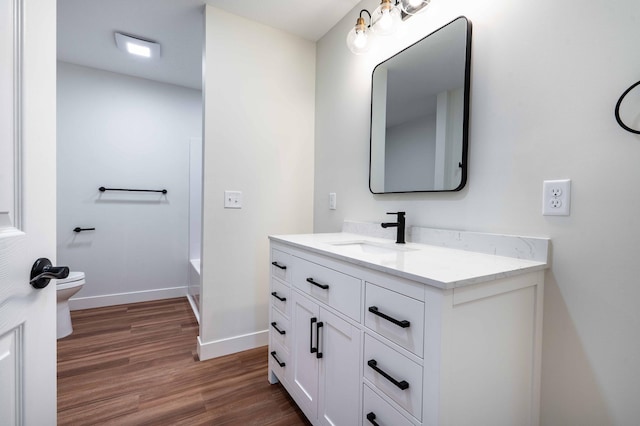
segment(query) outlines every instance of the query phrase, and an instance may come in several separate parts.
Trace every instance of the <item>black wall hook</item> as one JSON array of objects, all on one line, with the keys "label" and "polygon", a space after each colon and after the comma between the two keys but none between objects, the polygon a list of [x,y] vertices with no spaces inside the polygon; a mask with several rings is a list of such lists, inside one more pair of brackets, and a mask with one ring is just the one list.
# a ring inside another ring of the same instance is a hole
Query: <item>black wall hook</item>
[{"label": "black wall hook", "polygon": [[623,100],[629,92],[635,88],[636,86],[640,85],[640,80],[632,85],[623,93],[619,99],[616,104],[615,111],[615,116],[616,120],[621,127],[625,130],[632,133],[636,134],[640,134],[640,130],[637,130],[629,127],[621,120],[619,112],[620,107]]},{"label": "black wall hook", "polygon": [[73,232],[78,233],[85,231],[91,231],[95,230],[95,227],[89,228],[85,228],[77,227],[73,229]]}]

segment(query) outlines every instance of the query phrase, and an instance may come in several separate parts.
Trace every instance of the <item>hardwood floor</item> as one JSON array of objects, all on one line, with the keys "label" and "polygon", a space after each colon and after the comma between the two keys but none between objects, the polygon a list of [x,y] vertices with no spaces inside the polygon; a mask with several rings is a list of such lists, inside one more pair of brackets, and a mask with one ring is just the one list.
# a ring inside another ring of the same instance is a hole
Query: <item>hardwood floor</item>
[{"label": "hardwood floor", "polygon": [[267,380],[267,347],[260,348],[203,362],[197,360],[196,349],[197,323],[186,298],[181,298],[85,310],[72,312],[74,334],[58,341],[58,425],[65,425],[275,425],[310,425],[281,385],[270,385]]}]

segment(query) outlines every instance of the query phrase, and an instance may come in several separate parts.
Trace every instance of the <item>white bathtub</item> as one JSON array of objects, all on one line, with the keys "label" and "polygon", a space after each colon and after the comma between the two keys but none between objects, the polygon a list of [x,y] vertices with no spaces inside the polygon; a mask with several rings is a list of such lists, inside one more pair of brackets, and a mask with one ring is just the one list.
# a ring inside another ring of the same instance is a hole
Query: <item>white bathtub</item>
[{"label": "white bathtub", "polygon": [[199,307],[200,305],[200,288],[201,284],[200,279],[200,271],[201,259],[190,259],[189,276],[189,283],[187,295],[188,299],[190,303],[195,316],[200,323]]}]

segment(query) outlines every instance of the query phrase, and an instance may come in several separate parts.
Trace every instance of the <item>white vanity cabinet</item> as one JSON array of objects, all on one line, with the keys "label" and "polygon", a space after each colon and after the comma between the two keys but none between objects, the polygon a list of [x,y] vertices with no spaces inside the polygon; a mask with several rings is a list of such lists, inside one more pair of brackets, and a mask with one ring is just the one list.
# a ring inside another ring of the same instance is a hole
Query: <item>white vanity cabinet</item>
[{"label": "white vanity cabinet", "polygon": [[291,316],[291,297],[290,278],[293,260],[288,253],[273,249],[271,253],[270,307],[269,314],[270,331],[269,338],[269,361],[270,381],[274,381],[276,375],[285,386],[290,382],[291,360],[290,356],[292,335],[290,316]]},{"label": "white vanity cabinet", "polygon": [[296,292],[293,299],[293,318],[292,385],[289,391],[308,418],[320,425],[354,425],[358,423],[359,414],[357,409],[360,382],[359,359],[361,343],[361,333],[358,328],[306,297]]},{"label": "white vanity cabinet", "polygon": [[360,314],[361,280],[294,256],[286,252],[287,248],[271,249],[272,272],[271,276],[270,343],[269,378],[272,383],[279,379],[309,419],[320,425],[354,425],[359,423],[360,356],[362,332],[350,317],[354,315],[359,323]]},{"label": "white vanity cabinet", "polygon": [[[314,425],[538,425],[542,298],[545,263],[425,246],[395,255],[365,255],[346,251],[346,244],[332,245],[331,241],[363,238],[341,234],[271,237],[272,276],[271,283],[269,378],[272,384],[279,380]],[[459,263],[469,269],[461,279],[452,282],[442,279]]]}]

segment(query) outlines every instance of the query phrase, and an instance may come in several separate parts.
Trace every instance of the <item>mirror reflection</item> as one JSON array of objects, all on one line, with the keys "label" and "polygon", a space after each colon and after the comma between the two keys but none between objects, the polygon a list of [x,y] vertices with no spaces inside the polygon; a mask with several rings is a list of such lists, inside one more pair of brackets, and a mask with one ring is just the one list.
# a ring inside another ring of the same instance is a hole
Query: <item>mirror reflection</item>
[{"label": "mirror reflection", "polygon": [[461,190],[466,182],[466,164],[469,100],[471,24],[465,17],[460,17],[376,66],[372,74],[371,113],[370,189],[374,193],[453,191]]}]

